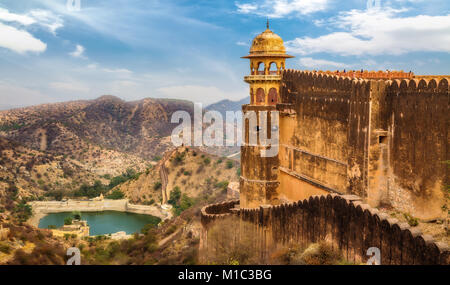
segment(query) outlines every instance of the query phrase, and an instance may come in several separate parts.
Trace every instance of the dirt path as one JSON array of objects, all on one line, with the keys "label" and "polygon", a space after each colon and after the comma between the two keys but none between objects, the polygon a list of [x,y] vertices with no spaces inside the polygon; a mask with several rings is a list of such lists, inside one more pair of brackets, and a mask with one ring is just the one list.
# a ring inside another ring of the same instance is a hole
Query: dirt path
[{"label": "dirt path", "polygon": [[159,240],[158,246],[160,247],[164,245],[169,241],[172,239],[184,229],[182,228],[179,229],[167,237],[163,239],[160,242]]}]

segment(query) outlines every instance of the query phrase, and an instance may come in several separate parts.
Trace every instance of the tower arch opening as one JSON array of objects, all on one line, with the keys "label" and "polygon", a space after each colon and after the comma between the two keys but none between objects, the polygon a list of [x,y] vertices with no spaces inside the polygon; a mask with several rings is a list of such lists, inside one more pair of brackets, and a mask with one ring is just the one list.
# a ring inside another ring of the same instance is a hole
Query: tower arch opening
[{"label": "tower arch opening", "polygon": [[263,88],[258,88],[256,94],[256,104],[264,104],[265,102],[265,92]]},{"label": "tower arch opening", "polygon": [[271,62],[269,66],[269,74],[271,75],[275,75],[279,74],[279,70],[278,65],[276,62]]},{"label": "tower arch opening", "polygon": [[276,105],[278,102],[278,92],[276,88],[272,88],[269,90],[268,99],[268,103],[271,105]]},{"label": "tower arch opening", "polygon": [[257,74],[260,75],[264,75],[265,73],[265,66],[264,62],[258,62],[257,67]]}]

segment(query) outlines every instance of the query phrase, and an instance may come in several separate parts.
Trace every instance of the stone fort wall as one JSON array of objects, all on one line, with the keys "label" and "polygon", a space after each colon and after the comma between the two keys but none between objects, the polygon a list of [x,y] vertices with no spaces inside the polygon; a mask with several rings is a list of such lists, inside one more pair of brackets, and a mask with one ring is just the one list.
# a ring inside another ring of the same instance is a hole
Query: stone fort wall
[{"label": "stone fort wall", "polygon": [[[276,107],[280,111],[279,194],[282,202],[294,201],[307,198],[312,195],[321,195],[329,193],[358,195],[371,206],[389,205],[399,210],[424,219],[441,218],[446,214],[442,210],[442,206],[446,203],[444,186],[450,184],[448,166],[443,162],[449,159],[448,143],[450,138],[448,133],[449,109],[449,92],[448,79],[444,77],[437,79],[416,79],[412,73],[381,73],[359,72],[333,74],[329,72],[315,72],[288,70],[283,73],[281,96],[282,103]],[[390,79],[404,76],[408,79]],[[368,79],[356,78],[357,75]]]},{"label": "stone fort wall", "polygon": [[[239,201],[230,201],[205,207],[201,212],[201,217],[204,231],[202,235],[201,246],[202,259],[208,261],[208,252],[214,251],[215,244],[208,242],[208,231],[212,225],[220,220],[233,217],[237,217],[236,231],[237,235],[235,240],[239,240],[239,235],[254,236],[258,239],[254,246],[256,251],[260,253],[262,257],[267,256],[278,245],[289,245],[296,244],[306,248],[309,244],[321,241],[327,241],[336,249],[341,251],[346,260],[357,263],[366,263],[368,258],[367,250],[372,247],[376,247],[380,249],[382,265],[409,265],[450,264],[450,251],[448,245],[433,241],[432,237],[420,233],[417,229],[411,228],[405,223],[400,223],[366,204],[362,203],[359,197],[352,195],[345,195],[329,194],[325,196],[314,196],[297,202],[275,206],[265,206],[255,209],[235,209]],[[239,225],[239,219],[248,222],[245,227]]]}]

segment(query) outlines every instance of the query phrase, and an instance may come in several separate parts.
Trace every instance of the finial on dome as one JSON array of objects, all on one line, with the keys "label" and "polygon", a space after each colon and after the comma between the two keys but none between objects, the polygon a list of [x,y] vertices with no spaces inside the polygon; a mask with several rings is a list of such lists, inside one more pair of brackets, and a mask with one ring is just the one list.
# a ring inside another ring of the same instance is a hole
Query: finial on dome
[{"label": "finial on dome", "polygon": [[269,18],[267,16],[267,28],[268,30],[270,25],[269,24]]}]

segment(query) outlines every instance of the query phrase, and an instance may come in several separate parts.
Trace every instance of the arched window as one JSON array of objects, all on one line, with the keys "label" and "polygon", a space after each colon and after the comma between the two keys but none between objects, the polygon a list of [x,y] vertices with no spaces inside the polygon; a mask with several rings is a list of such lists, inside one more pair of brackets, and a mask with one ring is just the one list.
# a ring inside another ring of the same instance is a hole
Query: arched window
[{"label": "arched window", "polygon": [[257,74],[262,75],[266,74],[265,73],[265,64],[263,62],[259,62],[258,65],[257,70]]},{"label": "arched window", "polygon": [[273,63],[270,63],[269,70],[269,74],[272,75],[277,75],[278,73],[278,68],[276,63],[275,62],[271,62]]},{"label": "arched window", "polygon": [[277,89],[275,88],[271,88],[269,91],[268,98],[269,104],[272,105],[276,105],[278,102],[278,96]]},{"label": "arched window", "polygon": [[260,88],[258,88],[256,94],[256,102],[257,104],[264,103],[265,101],[265,94],[264,89]]}]

